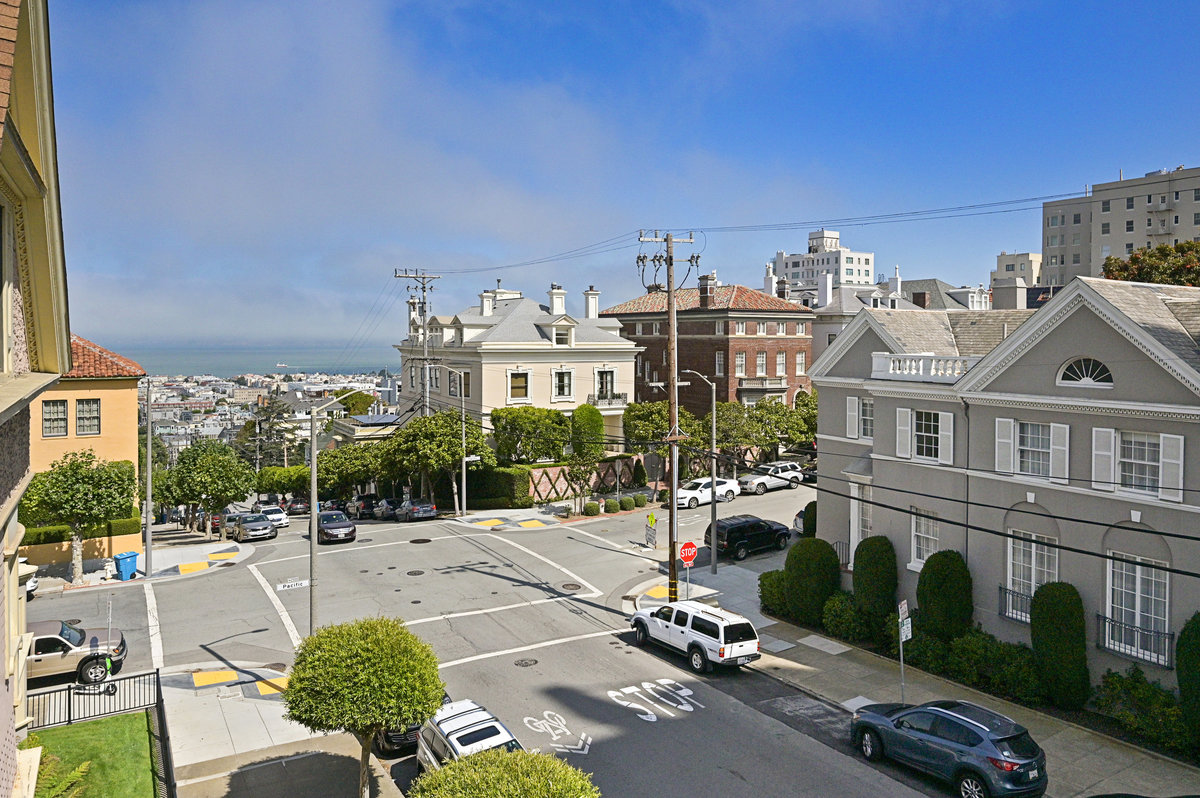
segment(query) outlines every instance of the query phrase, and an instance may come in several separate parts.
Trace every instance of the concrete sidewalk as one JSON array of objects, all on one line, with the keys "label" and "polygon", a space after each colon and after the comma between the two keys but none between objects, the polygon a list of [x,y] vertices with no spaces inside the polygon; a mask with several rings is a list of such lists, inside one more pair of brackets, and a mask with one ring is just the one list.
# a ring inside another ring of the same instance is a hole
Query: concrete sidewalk
[{"label": "concrete sidewalk", "polygon": [[[1052,798],[1114,794],[1163,797],[1200,794],[1200,769],[1196,768],[1037,711],[962,686],[907,666],[905,700],[912,705],[943,698],[959,698],[972,701],[1011,717],[1026,728],[1046,752],[1050,783],[1046,795]],[[692,569],[692,597],[719,605],[749,618],[759,630],[763,657],[753,667],[822,700],[850,711],[869,703],[900,702],[899,663],[761,614],[758,598],[758,575],[775,561],[764,559],[757,563],[720,563],[715,577],[706,567]],[[641,586],[636,604],[643,606],[666,603],[666,579],[658,579]],[[680,595],[684,591],[681,568]]]}]

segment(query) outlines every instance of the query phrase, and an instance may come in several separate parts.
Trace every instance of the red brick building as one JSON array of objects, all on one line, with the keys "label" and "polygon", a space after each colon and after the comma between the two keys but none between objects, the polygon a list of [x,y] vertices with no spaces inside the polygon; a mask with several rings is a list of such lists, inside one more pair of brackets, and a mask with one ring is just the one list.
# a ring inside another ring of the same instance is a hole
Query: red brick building
[{"label": "red brick building", "polygon": [[[806,371],[811,360],[811,310],[757,290],[737,285],[716,285],[713,275],[701,275],[699,288],[676,290],[680,382],[689,381],[685,370],[695,370],[717,383],[717,401],[751,404],[773,395],[792,405],[798,392],[811,390]],[[667,394],[647,383],[666,382],[667,320],[666,291],[652,287],[651,291],[600,313],[622,321],[622,335],[645,349],[636,361],[635,402],[664,400]],[[690,386],[679,386],[680,403],[699,418],[708,414],[711,402],[710,389],[702,381],[692,378]]]}]

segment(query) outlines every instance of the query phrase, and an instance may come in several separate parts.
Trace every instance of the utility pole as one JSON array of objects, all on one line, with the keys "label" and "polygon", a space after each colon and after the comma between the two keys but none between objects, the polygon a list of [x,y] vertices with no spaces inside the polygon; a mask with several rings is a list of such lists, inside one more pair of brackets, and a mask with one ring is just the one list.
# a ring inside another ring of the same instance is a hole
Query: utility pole
[{"label": "utility pole", "polygon": [[427,416],[431,414],[429,391],[430,387],[430,367],[428,329],[428,313],[429,307],[428,292],[432,290],[433,281],[440,279],[441,275],[430,275],[422,270],[410,269],[397,269],[394,274],[395,278],[404,279],[414,282],[419,286],[421,295],[418,305],[421,323],[422,355],[422,387],[423,403],[422,415]]},{"label": "utility pole", "polygon": [[[667,373],[669,430],[666,439],[669,443],[671,483],[668,501],[668,543],[669,555],[668,578],[668,602],[678,601],[678,588],[676,556],[678,532],[678,516],[676,502],[678,491],[678,440],[685,438],[678,425],[678,362],[676,320],[674,254],[673,249],[675,243],[694,243],[694,237],[690,232],[687,239],[676,239],[670,232],[661,238],[656,230],[653,236],[646,236],[643,231],[639,231],[639,243],[665,243],[666,253],[665,259],[667,286]],[[693,255],[690,261],[698,265],[698,255]]]}]

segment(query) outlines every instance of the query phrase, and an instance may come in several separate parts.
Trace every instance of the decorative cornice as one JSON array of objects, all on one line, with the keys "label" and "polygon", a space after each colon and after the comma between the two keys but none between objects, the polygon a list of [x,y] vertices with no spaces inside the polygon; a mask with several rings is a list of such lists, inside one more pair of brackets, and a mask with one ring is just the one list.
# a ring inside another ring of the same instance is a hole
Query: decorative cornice
[{"label": "decorative cornice", "polygon": [[30,367],[35,370],[44,362],[41,353],[33,298],[34,290],[30,265],[23,203],[4,180],[0,180],[0,193],[12,214],[15,246],[17,258],[17,270],[21,286],[21,294],[26,330]]},{"label": "decorative cornice", "polygon": [[951,385],[944,391],[938,391],[927,384],[908,388],[898,385],[890,385],[884,386],[876,381],[870,385],[869,390],[872,395],[892,398],[961,403],[961,399]]},{"label": "decorative cornice", "polygon": [[1059,413],[1076,413],[1098,415],[1113,415],[1194,422],[1200,421],[1200,407],[1194,407],[1153,403],[1140,403],[1073,398],[1065,399],[1013,394],[993,394],[977,392],[964,392],[959,395],[966,402],[971,405],[1043,410]]}]

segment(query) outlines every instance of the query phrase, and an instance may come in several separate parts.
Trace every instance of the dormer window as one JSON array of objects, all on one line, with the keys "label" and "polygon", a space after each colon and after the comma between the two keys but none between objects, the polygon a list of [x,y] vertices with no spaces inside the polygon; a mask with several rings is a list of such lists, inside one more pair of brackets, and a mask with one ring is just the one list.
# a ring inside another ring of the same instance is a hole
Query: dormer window
[{"label": "dormer window", "polygon": [[1057,383],[1061,385],[1088,387],[1110,388],[1114,385],[1111,372],[1106,365],[1099,361],[1091,358],[1079,358],[1067,363],[1061,371]]},{"label": "dormer window", "polygon": [[568,327],[556,327],[554,330],[554,344],[557,346],[571,346],[572,329]]}]

